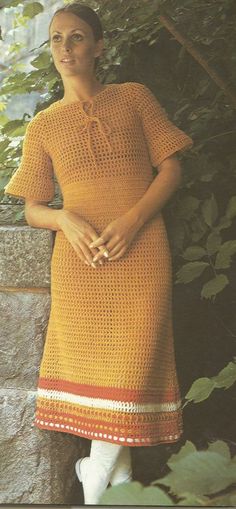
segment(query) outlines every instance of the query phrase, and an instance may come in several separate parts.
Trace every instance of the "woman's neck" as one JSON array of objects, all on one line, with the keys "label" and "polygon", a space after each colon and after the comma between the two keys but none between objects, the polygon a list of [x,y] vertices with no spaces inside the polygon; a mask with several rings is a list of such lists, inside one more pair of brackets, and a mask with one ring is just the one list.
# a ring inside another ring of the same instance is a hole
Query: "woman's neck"
[{"label": "woman's neck", "polygon": [[65,104],[79,100],[84,101],[89,99],[105,88],[105,85],[103,85],[96,79],[85,80],[79,82],[78,79],[72,81],[71,79],[64,82],[64,95],[62,101]]}]

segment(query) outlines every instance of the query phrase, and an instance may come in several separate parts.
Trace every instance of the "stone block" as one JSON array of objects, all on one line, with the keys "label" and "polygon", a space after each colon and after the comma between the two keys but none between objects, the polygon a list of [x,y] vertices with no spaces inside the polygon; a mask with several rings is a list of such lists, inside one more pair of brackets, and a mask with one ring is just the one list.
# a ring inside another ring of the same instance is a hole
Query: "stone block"
[{"label": "stone block", "polygon": [[19,291],[20,292],[0,292],[0,328],[1,332],[0,339],[0,386],[8,388],[19,388],[32,390],[36,389],[40,363],[42,356],[51,303],[51,297],[49,293],[27,293]]},{"label": "stone block", "polygon": [[10,226],[14,224],[21,225],[27,225],[27,223],[25,219],[24,210],[24,205],[15,205],[11,204],[11,205],[4,204],[0,202],[0,224],[3,225]]},{"label": "stone block", "polygon": [[14,227],[0,226],[0,286],[14,287],[18,288],[23,287],[50,287],[50,263],[55,235],[51,230],[47,229],[34,228],[29,226],[18,226]]},{"label": "stone block", "polygon": [[82,453],[81,441],[77,437],[64,433],[41,430],[32,425],[35,403],[35,392],[12,389],[4,390],[0,389],[0,455],[1,459],[0,466],[0,504],[80,504],[82,499],[82,492],[74,471],[74,463]]},{"label": "stone block", "polygon": [[83,500],[82,488],[75,474],[74,467],[76,460],[88,453],[89,441],[66,433],[42,430],[33,425],[37,384],[51,304],[50,285],[50,264],[54,240],[54,232],[45,229],[33,228],[29,226],[6,226],[0,226],[0,325],[1,329],[0,346],[0,504],[54,505],[58,504],[79,506]]}]

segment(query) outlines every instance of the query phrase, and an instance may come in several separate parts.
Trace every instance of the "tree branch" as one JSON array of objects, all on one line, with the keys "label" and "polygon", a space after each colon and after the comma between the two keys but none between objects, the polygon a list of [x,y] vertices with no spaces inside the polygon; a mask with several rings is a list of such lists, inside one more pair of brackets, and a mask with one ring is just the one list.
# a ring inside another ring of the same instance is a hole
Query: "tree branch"
[{"label": "tree branch", "polygon": [[177,30],[173,22],[169,16],[165,14],[159,15],[159,19],[162,24],[175,38],[191,55],[204,69],[211,78],[232,102],[236,108],[236,95],[222,77],[210,66],[202,55],[199,50],[196,49],[191,41],[190,41]]}]

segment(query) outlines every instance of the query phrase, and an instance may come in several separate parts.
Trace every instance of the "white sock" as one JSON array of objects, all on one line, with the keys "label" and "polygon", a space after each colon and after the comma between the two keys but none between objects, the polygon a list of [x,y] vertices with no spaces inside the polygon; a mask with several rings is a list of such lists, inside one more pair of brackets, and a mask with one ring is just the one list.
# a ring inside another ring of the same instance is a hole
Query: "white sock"
[{"label": "white sock", "polygon": [[[113,486],[126,482],[132,482],[132,469],[131,458],[130,447],[126,446],[121,451],[119,455],[116,463],[111,475],[109,482]],[[88,455],[87,457],[83,458],[83,465],[82,462],[80,468],[82,472],[82,476],[86,475],[87,469],[89,468],[90,458]]]},{"label": "white sock", "polygon": [[131,482],[132,480],[132,471],[131,456],[130,447],[128,446],[124,446],[118,458],[115,466],[110,478],[110,484],[113,486],[126,482]]},{"label": "white sock", "polygon": [[[84,458],[80,465],[83,484],[84,496],[84,500],[85,504],[97,504],[102,494],[106,489],[110,481],[112,474],[114,473],[112,480],[113,485],[122,482],[129,482],[131,473],[129,465],[129,456],[126,451],[123,452],[124,449],[129,449],[129,447],[118,444],[97,440],[92,440],[91,447],[90,456]],[[121,454],[122,452],[121,463],[118,463]],[[124,469],[122,470],[122,464],[124,465]],[[117,473],[115,471],[117,465]]]}]

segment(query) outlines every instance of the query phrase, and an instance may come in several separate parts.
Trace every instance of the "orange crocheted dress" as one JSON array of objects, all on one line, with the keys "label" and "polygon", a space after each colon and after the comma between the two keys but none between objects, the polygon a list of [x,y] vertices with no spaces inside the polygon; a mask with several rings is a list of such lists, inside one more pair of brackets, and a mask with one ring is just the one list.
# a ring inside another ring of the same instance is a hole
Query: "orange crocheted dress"
[{"label": "orange crocheted dress", "polygon": [[[51,308],[38,382],[35,414],[33,424],[39,428],[70,433],[90,439],[98,439],[130,446],[150,446],[178,440],[183,431],[181,402],[175,360],[172,319],[172,263],[166,228],[160,211],[142,226],[124,255],[119,260],[107,261],[95,269],[82,262],[61,229],[56,232],[51,261]],[[54,198],[54,173],[62,192],[64,208],[75,212],[86,220],[100,233],[110,222],[130,209],[143,195],[153,180],[152,166],[156,167],[168,156],[192,146],[192,139],[172,123],[149,88],[137,82],[111,84],[87,101],[78,100],[66,105],[60,99],[34,116],[26,127],[21,164],[5,188],[5,193],[25,198],[48,202]]]}]

